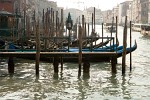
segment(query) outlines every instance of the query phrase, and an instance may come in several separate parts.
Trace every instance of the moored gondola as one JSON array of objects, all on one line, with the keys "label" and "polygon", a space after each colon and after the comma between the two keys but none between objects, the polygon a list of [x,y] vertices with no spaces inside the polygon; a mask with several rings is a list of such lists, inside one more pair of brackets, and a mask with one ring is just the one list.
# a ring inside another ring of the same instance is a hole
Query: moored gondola
[{"label": "moored gondola", "polygon": [[[126,54],[128,54],[136,50],[137,48],[137,44],[135,39],[135,43],[131,48],[129,47],[126,48]],[[118,59],[120,57],[122,57],[123,49],[119,50],[117,50],[117,55]]]}]

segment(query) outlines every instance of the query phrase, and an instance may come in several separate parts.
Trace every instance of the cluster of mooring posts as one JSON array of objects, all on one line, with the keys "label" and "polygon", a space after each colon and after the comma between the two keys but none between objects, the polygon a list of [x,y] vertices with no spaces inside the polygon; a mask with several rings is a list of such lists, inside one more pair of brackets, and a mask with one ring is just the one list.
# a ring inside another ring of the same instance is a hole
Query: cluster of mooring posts
[{"label": "cluster of mooring posts", "polygon": [[[103,43],[105,38],[103,35],[104,35],[103,30],[103,23],[102,26],[102,36],[100,37],[89,36],[89,23],[88,26],[88,32],[86,32],[86,23],[84,20],[84,15],[82,15],[82,24],[80,24],[80,16],[79,19],[78,30],[76,30],[76,35],[78,32],[78,40],[77,45],[78,51],[74,52],[69,51],[71,43],[70,36],[71,29],[73,24],[69,18],[69,14],[68,19],[66,22],[66,26],[69,31],[69,36],[63,36],[63,29],[64,25],[63,20],[63,10],[61,10],[61,23],[59,23],[58,13],[56,10],[56,16],[55,18],[53,9],[51,9],[51,13],[47,13],[49,12],[48,8],[46,13],[45,14],[43,9],[43,28],[42,26],[43,32],[42,37],[41,34],[41,29],[40,24],[38,16],[36,21],[35,14],[34,17],[33,32],[35,35],[34,37],[29,36],[29,34],[25,37],[29,39],[33,38],[37,41],[36,42],[35,48],[36,47],[35,52],[33,52],[33,49],[25,49],[23,48],[23,44],[21,49],[14,51],[16,50],[2,49],[0,51],[0,57],[8,57],[8,71],[11,75],[12,74],[14,73],[15,65],[13,59],[16,57],[20,58],[33,57],[34,60],[35,58],[35,62],[36,76],[39,76],[39,64],[40,60],[44,58],[48,59],[48,62],[52,62],[54,67],[54,73],[58,73],[59,71],[59,62],[61,65],[61,73],[63,70],[63,63],[66,62],[74,62],[78,63],[79,67],[78,75],[80,76],[82,71],[82,65],[83,67],[83,73],[85,73],[89,74],[90,70],[90,63],[93,62],[97,62],[106,61],[111,63],[112,71],[112,73],[116,73],[117,55],[116,50],[115,52],[113,47],[113,50],[102,52],[96,52],[92,51],[93,44],[93,40],[97,38],[102,40],[102,44]],[[126,57],[127,34],[127,17],[126,17],[124,30],[123,43],[122,64],[122,71],[123,75],[125,73]],[[90,46],[90,52],[86,52],[82,51],[83,46],[82,42],[86,39],[87,39],[91,41]],[[95,6],[94,9],[94,15],[92,12],[92,33],[94,32],[95,34]],[[116,40],[115,39],[112,35],[109,37],[110,41],[113,40],[113,44],[114,46],[115,40],[117,45],[117,30],[116,33]],[[62,44],[64,40],[68,42],[68,48],[66,49],[63,48]],[[53,44],[56,44],[52,48],[48,47],[52,40],[53,40]],[[44,42],[44,48],[42,48],[41,44],[41,40],[45,41]],[[117,16],[116,18],[116,31],[117,29]],[[131,40],[131,29],[130,31],[130,42]],[[56,23],[55,24],[54,19],[56,19]],[[131,28],[131,21],[130,23],[130,30]],[[113,23],[114,21],[114,17],[112,22]],[[131,41],[130,43],[130,48],[131,46]],[[130,63],[130,67],[131,65],[133,63]],[[29,29],[26,31],[29,32]],[[130,61],[132,60],[130,57]],[[59,48],[60,43],[61,45]],[[28,52],[31,51],[32,50],[32,52]],[[94,21],[94,26],[93,24]]]}]

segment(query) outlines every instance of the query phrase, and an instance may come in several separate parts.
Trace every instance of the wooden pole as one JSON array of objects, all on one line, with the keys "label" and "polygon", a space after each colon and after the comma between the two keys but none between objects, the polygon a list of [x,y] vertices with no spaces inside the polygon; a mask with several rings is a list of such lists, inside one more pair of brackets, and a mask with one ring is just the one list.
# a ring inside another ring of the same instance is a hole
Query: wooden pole
[{"label": "wooden pole", "polygon": [[9,57],[8,60],[8,70],[9,74],[14,74],[14,64],[13,57]]},{"label": "wooden pole", "polygon": [[43,10],[43,20],[42,18],[43,22],[42,20],[43,24],[43,36],[44,34],[45,24],[45,20],[44,9]]},{"label": "wooden pole", "polygon": [[63,9],[61,9],[61,36],[63,36],[64,25],[63,20]]},{"label": "wooden pole", "polygon": [[111,58],[111,63],[112,69],[112,73],[116,74],[117,72],[116,67],[116,63],[117,57],[115,56]]},{"label": "wooden pole", "polygon": [[29,16],[26,16],[26,29],[27,35],[26,33],[27,37],[30,37],[30,30],[29,32],[30,28],[30,26],[29,22],[30,24],[29,20],[30,22]]},{"label": "wooden pole", "polygon": [[68,43],[68,53],[69,51],[69,50],[71,42],[71,38],[70,33],[71,35],[71,30],[69,30],[69,34]]},{"label": "wooden pole", "polygon": [[59,71],[59,67],[58,69],[59,63],[59,57],[54,57],[53,65],[54,67],[54,73],[58,73]]},{"label": "wooden pole", "polygon": [[132,28],[131,30],[132,26],[132,22],[130,20],[130,71],[132,71],[132,54],[131,50],[132,42]]},{"label": "wooden pole", "polygon": [[87,36],[86,27],[86,21],[85,24],[85,29],[84,27],[85,31],[84,29],[85,38]]},{"label": "wooden pole", "polygon": [[127,38],[127,17],[126,15],[125,22],[124,30],[123,37],[123,48],[122,61],[122,74],[125,74],[126,67],[125,69],[126,63],[126,52]]},{"label": "wooden pole", "polygon": [[95,6],[94,9],[94,33],[96,31],[95,28]]},{"label": "wooden pole", "polygon": [[46,37],[49,37],[49,11],[47,7],[46,18]]},{"label": "wooden pole", "polygon": [[58,11],[56,11],[56,37],[58,37]]},{"label": "wooden pole", "polygon": [[[112,34],[114,21],[114,17],[112,17],[112,21],[111,32],[111,38],[112,40]],[[110,47],[111,45],[111,40],[110,41]]]},{"label": "wooden pole", "polygon": [[[118,19],[116,15],[116,45],[118,41],[117,38],[118,40]],[[116,52],[117,50],[117,45],[116,47]]]},{"label": "wooden pole", "polygon": [[38,18],[38,22],[36,26],[36,76],[39,76],[39,68],[40,54],[40,39],[39,26],[39,20]]},{"label": "wooden pole", "polygon": [[[118,19],[116,15],[116,46],[118,43]],[[116,59],[116,65],[118,62],[116,57]],[[117,45],[116,47],[116,53],[117,51]]]},{"label": "wooden pole", "polygon": [[[95,23],[95,6],[94,8],[94,36],[96,32]],[[95,40],[95,44],[96,46],[96,42]]]},{"label": "wooden pole", "polygon": [[[58,11],[56,11],[56,37],[58,37]],[[56,41],[57,41],[57,40],[56,39]]]},{"label": "wooden pole", "polygon": [[[46,37],[45,34],[46,33],[45,26],[45,22],[46,24],[45,19],[45,12],[43,8],[43,23],[42,21],[43,25],[43,36]],[[46,51],[46,39],[44,39],[44,48]]]},{"label": "wooden pole", "polygon": [[54,35],[54,24],[55,26],[54,21],[54,10],[53,13],[53,20],[52,24],[53,22],[52,27],[53,37]]},{"label": "wooden pole", "polygon": [[61,33],[60,35],[60,26],[59,17],[57,17],[57,29],[58,35],[56,36],[60,37]]},{"label": "wooden pole", "polygon": [[81,72],[82,60],[82,29],[80,25],[79,26],[78,30],[79,28],[79,32],[77,33],[79,33],[78,37],[79,35],[78,39],[79,37],[79,59],[78,57],[79,67],[78,76],[80,77],[81,76]]},{"label": "wooden pole", "polygon": [[[24,32],[23,36],[25,36],[26,34],[26,7],[25,5],[24,14]],[[23,38],[24,38],[25,37],[23,37]],[[23,40],[23,42],[24,42],[24,41]]]},{"label": "wooden pole", "polygon": [[60,59],[61,61],[61,73],[63,70],[63,59],[62,55]]},{"label": "wooden pole", "polygon": [[50,30],[51,38],[53,35],[53,31],[52,30],[53,26],[52,28],[53,24],[53,8],[51,8],[51,17],[50,26]]},{"label": "wooden pole", "polygon": [[85,22],[84,19],[84,15],[82,15],[82,33],[83,37],[85,37],[85,33],[84,28],[85,30],[85,24],[84,26]]},{"label": "wooden pole", "polygon": [[[47,10],[45,13],[45,35],[43,36],[48,37],[48,7]],[[48,48],[47,44],[48,45],[47,41],[48,42],[46,38],[45,40],[45,48],[47,51],[47,46]]]},{"label": "wooden pole", "polygon": [[[63,36],[64,25],[63,20],[63,9],[61,9],[61,36]],[[63,70],[63,57],[61,57],[61,73]]]},{"label": "wooden pole", "polygon": [[[102,24],[102,44],[103,42],[103,22]],[[103,47],[103,46],[102,45],[102,47]]]},{"label": "wooden pole", "polygon": [[[48,33],[48,37],[49,37],[51,37],[51,14],[50,16],[51,11],[50,13],[50,8],[48,8],[48,31],[47,29]],[[49,38],[47,40],[47,48],[49,48],[50,40]]]},{"label": "wooden pole", "polygon": [[89,22],[88,24],[88,37],[89,35]]},{"label": "wooden pole", "polygon": [[90,47],[92,53],[93,43],[93,32],[94,34],[93,27],[93,12],[92,14],[92,28],[91,37],[92,35],[91,40],[91,49]]},{"label": "wooden pole", "polygon": [[91,37],[93,34],[93,12],[92,15],[92,31],[91,34],[92,32]]}]

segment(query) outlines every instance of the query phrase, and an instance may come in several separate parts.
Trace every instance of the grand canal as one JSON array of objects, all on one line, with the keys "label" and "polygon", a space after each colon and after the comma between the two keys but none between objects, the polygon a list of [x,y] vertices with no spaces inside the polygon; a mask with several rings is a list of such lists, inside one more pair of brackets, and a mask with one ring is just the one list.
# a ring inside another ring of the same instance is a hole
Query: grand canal
[{"label": "grand canal", "polygon": [[[14,100],[118,100],[122,99],[143,100],[150,100],[150,68],[149,70],[150,64],[150,37],[144,36],[137,32],[132,32],[132,42],[134,45],[134,40],[136,39],[138,46],[136,50],[132,54],[132,70],[130,73],[129,67],[130,63],[129,59],[129,55],[127,55],[126,74],[122,76],[122,58],[118,58],[117,70],[117,74],[111,74],[111,67],[110,63],[92,63],[90,70],[90,75],[91,76],[87,77],[82,74],[80,78],[78,78],[78,64],[66,63],[64,64],[64,68],[63,73],[60,73],[57,75],[53,73],[53,67],[51,63],[40,62],[40,74],[39,79],[36,79],[35,72],[35,61],[19,59],[15,59],[15,72],[14,76],[9,76],[7,69],[7,63],[6,59],[0,59],[0,100],[7,100],[5,99]],[[122,33],[123,35],[123,27],[119,27],[118,32],[118,37],[121,46],[123,39]],[[97,30],[100,34],[101,31],[100,26],[97,26]],[[105,34],[110,35],[110,32]],[[128,42],[129,40],[129,34],[128,35]],[[129,41],[128,44],[129,47]],[[128,32],[129,33],[129,29]]]}]

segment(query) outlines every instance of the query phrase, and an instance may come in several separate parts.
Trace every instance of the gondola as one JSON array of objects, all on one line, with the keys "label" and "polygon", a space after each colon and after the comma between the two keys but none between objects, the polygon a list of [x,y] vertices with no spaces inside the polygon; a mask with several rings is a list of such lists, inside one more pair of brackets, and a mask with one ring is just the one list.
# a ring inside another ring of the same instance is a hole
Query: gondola
[{"label": "gondola", "polygon": [[[130,48],[131,47],[126,48],[126,54],[128,54],[136,50],[137,48],[137,44],[135,39],[135,44]],[[122,57],[123,49],[119,50],[117,50],[117,58]]]}]

